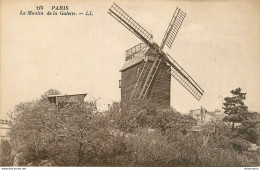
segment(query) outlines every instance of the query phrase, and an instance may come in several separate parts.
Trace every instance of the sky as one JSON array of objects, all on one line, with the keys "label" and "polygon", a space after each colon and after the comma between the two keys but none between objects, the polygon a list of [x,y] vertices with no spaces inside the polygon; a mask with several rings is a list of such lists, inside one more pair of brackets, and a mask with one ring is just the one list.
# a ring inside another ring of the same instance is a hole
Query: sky
[{"label": "sky", "polygon": [[[31,101],[38,98],[49,89],[57,89],[64,94],[87,93],[106,102],[120,101],[120,90],[118,82],[121,76],[119,71],[125,61],[125,50],[142,42],[107,13],[113,1],[94,1],[44,0],[1,0],[1,115],[11,110],[20,102]],[[224,97],[231,95],[230,90],[240,87],[242,91],[247,93],[245,103],[251,110],[260,112],[260,78],[260,1],[255,0],[243,1],[158,1],[126,1],[114,1],[152,35],[155,43],[160,44],[173,14],[177,6],[187,14],[171,49],[165,47],[164,51],[170,54],[190,75],[205,91],[203,96],[199,102],[173,78],[171,82],[171,106],[181,112],[187,112],[192,109],[196,109],[202,106],[210,110],[220,109]],[[92,11],[93,16],[78,15],[74,16],[38,16],[20,15],[21,10],[26,12],[30,10],[35,11],[38,5],[44,6],[44,13],[51,10],[52,6],[69,6],[69,11],[80,12]]]}]

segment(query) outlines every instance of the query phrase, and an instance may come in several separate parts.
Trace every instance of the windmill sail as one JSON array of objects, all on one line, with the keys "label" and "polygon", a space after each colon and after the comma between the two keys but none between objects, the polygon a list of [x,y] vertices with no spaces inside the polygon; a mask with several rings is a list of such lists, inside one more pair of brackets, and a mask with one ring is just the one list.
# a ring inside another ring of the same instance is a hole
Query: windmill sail
[{"label": "windmill sail", "polygon": [[[160,48],[156,43],[152,43],[152,35],[139,24],[134,20],[124,11],[117,5],[114,2],[108,12],[108,13],[145,43],[147,45],[154,50],[160,54],[156,58],[151,68],[146,67],[144,66],[138,78],[130,97],[130,99],[137,97],[143,100],[145,97],[155,76],[160,64],[163,56],[165,58],[166,62],[170,64],[170,74],[184,87],[199,101],[204,92],[202,89],[174,59],[171,58],[169,54],[165,54],[162,50],[165,44],[170,48],[179,30],[186,15],[178,6],[171,20],[163,39]],[[132,50],[130,53],[132,54]],[[148,73],[146,77],[146,73]]]},{"label": "windmill sail", "polygon": [[201,98],[204,92],[202,88],[196,83],[182,67],[168,54],[166,55],[172,60],[169,64],[171,65],[170,72],[171,75],[185,88],[198,100]]},{"label": "windmill sail", "polygon": [[163,49],[165,44],[170,48],[171,48],[173,42],[179,30],[186,15],[181,9],[177,7],[173,16],[170,22],[166,32],[163,39],[160,47],[162,48],[160,49]]},{"label": "windmill sail", "polygon": [[151,34],[147,31],[139,24],[134,20],[125,12],[117,5],[114,2],[112,6],[109,10],[108,13],[113,17],[120,23],[124,26],[130,31],[134,34],[145,43],[149,46],[153,46],[151,44],[152,38],[152,34]]}]

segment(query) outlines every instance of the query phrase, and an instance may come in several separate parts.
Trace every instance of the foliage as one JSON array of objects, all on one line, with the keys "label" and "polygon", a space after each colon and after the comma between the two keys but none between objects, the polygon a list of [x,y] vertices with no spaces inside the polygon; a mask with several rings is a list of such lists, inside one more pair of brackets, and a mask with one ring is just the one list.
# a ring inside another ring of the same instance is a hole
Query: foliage
[{"label": "foliage", "polygon": [[12,157],[11,154],[11,146],[8,140],[4,139],[3,138],[0,142],[0,165],[3,166],[7,166],[11,164],[11,161],[10,161]]},{"label": "foliage", "polygon": [[244,119],[245,114],[248,112],[247,108],[249,107],[245,106],[244,101],[246,98],[246,93],[242,93],[242,89],[241,88],[237,88],[237,89],[231,91],[232,97],[225,97],[224,99],[225,101],[223,109],[224,109],[224,114],[225,112],[228,116],[223,119],[230,122],[232,122],[232,131],[234,128],[234,123],[242,122]]},{"label": "foliage", "polygon": [[[206,129],[200,132],[193,132],[191,127],[197,123],[191,116],[183,115],[171,108],[159,108],[148,102],[133,101],[133,103],[126,105],[120,105],[120,103],[113,103],[108,111],[103,113],[97,113],[95,107],[95,103],[76,103],[68,105],[62,108],[58,108],[55,104],[50,104],[46,97],[51,93],[48,92],[43,95],[41,99],[29,102],[21,103],[15,107],[10,136],[12,149],[15,154],[18,158],[18,165],[23,166],[29,165],[36,166],[255,166],[259,165],[260,161],[258,153],[247,152],[248,142],[241,137],[242,131],[239,133],[233,131],[224,122],[214,123],[215,131],[212,132]],[[241,130],[251,138],[254,133],[249,133],[253,127],[250,123],[242,122],[247,124]],[[252,120],[253,114],[245,116],[243,121]],[[11,166],[12,159],[9,163]]]},{"label": "foliage", "polygon": [[47,96],[52,95],[61,95],[61,92],[55,89],[50,89],[44,93],[41,97],[43,98],[41,99],[45,99]]},{"label": "foliage", "polygon": [[43,98],[34,102],[22,103],[16,107],[17,116],[14,120],[15,122],[11,130],[11,139],[17,151],[22,153],[19,159],[20,160],[19,165],[26,165],[30,163],[37,164],[42,160],[47,159],[55,163],[55,165],[72,166],[80,166],[88,161],[88,159],[95,159],[98,150],[104,142],[112,140],[111,136],[108,131],[106,121],[102,115],[98,115],[93,113],[92,107],[88,107],[88,103],[80,104],[82,103],[76,103],[67,106],[61,109],[58,108],[53,104],[48,103],[47,99]]},{"label": "foliage", "polygon": [[135,101],[127,106],[122,106],[122,111],[121,108],[117,108],[118,110],[113,109],[111,113],[111,110],[108,114],[113,115],[114,122],[119,128],[121,130],[125,132],[129,132],[133,133],[136,130],[149,127],[155,129],[159,129],[162,133],[166,133],[169,131],[182,131],[184,134],[187,130],[191,128],[191,126],[195,124],[195,119],[188,115],[182,115],[174,109],[170,108],[166,109],[165,108],[155,107],[151,102],[145,102]]},{"label": "foliage", "polygon": [[258,143],[260,139],[260,114],[256,112],[249,112],[247,106],[245,106],[244,101],[246,98],[246,93],[242,93],[241,87],[236,89],[231,91],[231,92],[233,96],[231,97],[226,97],[225,100],[224,107],[225,113],[229,115],[223,119],[225,121],[232,122],[232,130],[234,130],[234,123],[241,123],[241,125],[237,130],[238,135],[240,135],[243,140],[245,140],[249,141],[253,143]]},{"label": "foliage", "polygon": [[246,119],[243,122],[242,120],[242,125],[240,130],[239,128],[239,133],[244,136],[245,139],[255,144],[260,142],[260,114],[256,112],[249,112],[247,115]]}]

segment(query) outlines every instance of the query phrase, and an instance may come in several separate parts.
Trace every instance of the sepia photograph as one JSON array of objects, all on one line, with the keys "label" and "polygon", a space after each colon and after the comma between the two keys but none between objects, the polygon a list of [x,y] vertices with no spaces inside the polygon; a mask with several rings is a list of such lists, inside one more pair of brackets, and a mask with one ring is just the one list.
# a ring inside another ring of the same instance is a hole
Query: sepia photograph
[{"label": "sepia photograph", "polygon": [[11,170],[6,167],[19,167],[24,170],[34,167],[145,167],[221,167],[257,170],[260,164],[260,0],[199,0],[195,1],[165,0],[120,0],[116,1],[106,0],[95,1],[91,0],[0,0],[0,80],[0,167],[4,170]]}]

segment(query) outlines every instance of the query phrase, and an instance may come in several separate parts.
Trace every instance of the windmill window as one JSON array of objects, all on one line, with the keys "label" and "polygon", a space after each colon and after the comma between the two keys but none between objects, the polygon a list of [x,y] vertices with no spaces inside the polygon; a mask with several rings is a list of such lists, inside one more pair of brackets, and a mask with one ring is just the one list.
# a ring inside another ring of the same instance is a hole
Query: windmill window
[{"label": "windmill window", "polygon": [[121,80],[119,80],[119,88],[121,88]]}]

